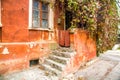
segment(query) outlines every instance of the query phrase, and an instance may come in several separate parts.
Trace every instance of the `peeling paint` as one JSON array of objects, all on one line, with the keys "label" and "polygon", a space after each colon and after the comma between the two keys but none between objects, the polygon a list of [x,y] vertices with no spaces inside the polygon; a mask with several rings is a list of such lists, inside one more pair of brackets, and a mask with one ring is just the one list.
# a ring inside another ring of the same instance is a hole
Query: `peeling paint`
[{"label": "peeling paint", "polygon": [[5,47],[3,50],[2,54],[9,54],[8,48]]}]

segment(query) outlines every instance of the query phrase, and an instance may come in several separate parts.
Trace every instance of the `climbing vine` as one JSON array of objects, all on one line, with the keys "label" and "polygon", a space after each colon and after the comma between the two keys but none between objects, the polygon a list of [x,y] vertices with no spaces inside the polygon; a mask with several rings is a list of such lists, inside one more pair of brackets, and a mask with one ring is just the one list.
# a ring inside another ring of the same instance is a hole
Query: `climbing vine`
[{"label": "climbing vine", "polygon": [[[118,27],[117,29],[118,21],[118,15],[117,11],[116,2],[115,0],[55,0],[60,2],[58,3],[61,5],[63,13],[65,13],[66,10],[70,11],[72,14],[71,27],[70,27],[71,29],[75,27],[82,29],[84,29],[88,31],[91,37],[95,40],[96,40],[97,46],[97,52],[98,54],[101,53],[106,50],[111,49],[116,42],[117,38],[117,31]],[[63,16],[65,16],[64,14]]]},{"label": "climbing vine", "polygon": [[104,51],[112,48],[116,42],[117,38],[118,22],[118,16],[116,4],[115,0],[99,0],[99,2],[100,8],[99,6],[98,11],[97,16],[98,14],[97,21],[97,45],[98,53],[102,53]]}]

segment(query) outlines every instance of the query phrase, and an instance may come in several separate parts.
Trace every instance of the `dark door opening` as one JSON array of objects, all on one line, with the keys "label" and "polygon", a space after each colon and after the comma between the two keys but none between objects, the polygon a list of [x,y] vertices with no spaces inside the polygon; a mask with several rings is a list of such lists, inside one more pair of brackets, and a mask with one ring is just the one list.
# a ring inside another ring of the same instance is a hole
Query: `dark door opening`
[{"label": "dark door opening", "polygon": [[72,16],[72,12],[71,12],[67,10],[65,12],[65,20],[66,30],[68,30],[71,26]]}]

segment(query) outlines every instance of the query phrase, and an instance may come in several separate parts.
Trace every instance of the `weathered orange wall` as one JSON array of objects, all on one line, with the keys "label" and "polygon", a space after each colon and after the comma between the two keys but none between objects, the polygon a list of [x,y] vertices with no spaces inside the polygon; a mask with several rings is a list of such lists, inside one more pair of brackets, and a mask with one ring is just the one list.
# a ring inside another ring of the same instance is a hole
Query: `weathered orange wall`
[{"label": "weathered orange wall", "polygon": [[[15,45],[17,44],[4,44],[3,46],[1,42],[0,55],[0,74],[1,74],[12,71],[16,70],[21,69],[27,68],[29,64],[28,63],[28,59],[27,61],[28,57],[28,52],[27,48],[28,50],[28,45],[19,44]],[[5,50],[6,48],[7,50],[8,51]]]},{"label": "weathered orange wall", "polygon": [[2,29],[2,42],[23,42],[28,41],[28,9],[29,11],[28,6],[29,8],[28,4],[29,6],[28,1],[30,0],[2,0],[2,26],[3,24]]},{"label": "weathered orange wall", "polygon": [[63,71],[63,75],[65,75],[69,73],[74,72],[80,68],[81,65],[82,67],[82,64],[96,57],[96,42],[90,37],[88,32],[84,30],[76,30],[76,32],[74,34],[74,48],[76,51],[76,53],[71,60],[70,63],[69,62],[64,72]]},{"label": "weathered orange wall", "polygon": [[[55,49],[57,47],[56,43],[51,41],[46,42],[42,42],[42,41],[40,42],[36,42],[20,43],[0,43],[0,74],[3,74],[16,71],[19,70],[25,69],[30,67],[29,64],[30,64],[29,61],[32,60],[38,59],[42,60],[47,56],[49,55],[51,49]],[[7,51],[5,50],[6,48],[7,50]]]},{"label": "weathered orange wall", "polygon": [[73,44],[74,42],[74,33],[70,33],[70,43]]},{"label": "weathered orange wall", "polygon": [[[63,30],[64,28],[64,20],[62,18],[62,13],[61,15],[62,12],[60,7],[59,6],[58,2],[56,2],[56,4],[54,8],[55,8],[54,11],[55,12],[54,15],[55,13],[54,18],[54,23],[55,29],[59,30]],[[60,23],[58,23],[58,19],[60,19]]]},{"label": "weathered orange wall", "polygon": [[29,41],[41,41],[45,40],[43,41],[53,40],[54,41],[55,40],[54,33],[53,31],[43,30],[29,30]]},{"label": "weathered orange wall", "polygon": [[0,42],[2,42],[2,27],[0,27]]},{"label": "weathered orange wall", "polygon": [[[62,20],[61,24],[59,24],[57,23],[58,19],[60,16],[60,11],[61,11],[59,7],[55,7],[54,23],[54,27],[53,32],[37,30],[29,30],[28,27],[28,12],[29,0],[2,0],[2,38],[2,42],[6,42],[4,43],[0,43],[0,74],[6,73],[9,72],[16,70],[19,70],[30,67],[29,66],[29,61],[35,59],[41,59],[45,57],[42,57],[48,55],[51,49],[56,47],[56,43],[55,40],[58,41],[58,30],[62,30],[64,29],[64,25],[63,27],[64,20]],[[82,31],[77,31],[79,32],[72,35],[70,35],[71,41],[72,42],[75,44],[75,48],[77,52],[77,54],[75,55],[69,66],[71,66],[66,69],[66,71],[73,71],[77,69],[80,65],[82,61],[86,61],[91,59],[91,58],[95,57],[96,54],[96,50],[95,43],[90,37],[89,38],[86,32]],[[4,54],[4,51],[7,47],[8,52],[9,52],[8,54]],[[16,43],[11,43],[14,42]],[[71,65],[72,64],[74,65]]]},{"label": "weathered orange wall", "polygon": [[[43,56],[48,55],[51,49],[56,47],[57,46],[55,41],[54,40],[55,37],[54,36],[53,31],[35,30],[29,30],[28,27],[28,18],[29,12],[28,14],[29,7],[29,0],[2,0],[2,35],[2,43],[0,43],[0,74],[7,73],[12,71],[24,69],[29,67],[29,61],[35,59],[41,58],[41,60]],[[5,49],[7,49],[9,53],[4,53],[5,51]]]},{"label": "weathered orange wall", "polygon": [[[64,21],[61,17],[61,12],[62,14],[61,9],[59,6],[59,3],[57,1],[56,4],[54,8],[54,28],[55,40],[58,41],[59,41],[59,38],[58,33],[59,35],[59,30],[64,30]],[[58,23],[58,19],[60,19],[60,23]]]}]

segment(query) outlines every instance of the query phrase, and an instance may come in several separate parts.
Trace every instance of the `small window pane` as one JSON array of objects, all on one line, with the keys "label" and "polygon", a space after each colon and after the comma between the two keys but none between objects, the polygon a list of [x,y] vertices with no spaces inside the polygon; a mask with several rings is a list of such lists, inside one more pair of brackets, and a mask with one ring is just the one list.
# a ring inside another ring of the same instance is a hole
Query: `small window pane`
[{"label": "small window pane", "polygon": [[48,11],[48,4],[42,4],[42,10],[47,11]]},{"label": "small window pane", "polygon": [[32,23],[34,28],[39,28],[40,26],[40,17],[39,4],[39,0],[33,0],[33,23]]},{"label": "small window pane", "polygon": [[35,11],[34,9],[33,14],[33,18],[39,18],[39,11]]},{"label": "small window pane", "polygon": [[37,0],[33,0],[33,9],[38,9],[39,7],[39,1]]},{"label": "small window pane", "polygon": [[39,21],[39,20],[34,19],[33,22],[33,27],[39,28],[38,27],[40,26]]},{"label": "small window pane", "polygon": [[46,20],[42,20],[42,28],[48,28],[48,21]]},{"label": "small window pane", "polygon": [[48,13],[42,13],[42,19],[47,19],[48,15]]}]

